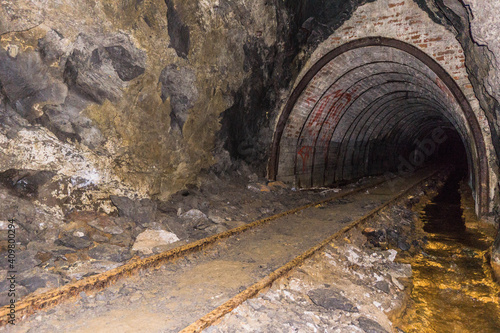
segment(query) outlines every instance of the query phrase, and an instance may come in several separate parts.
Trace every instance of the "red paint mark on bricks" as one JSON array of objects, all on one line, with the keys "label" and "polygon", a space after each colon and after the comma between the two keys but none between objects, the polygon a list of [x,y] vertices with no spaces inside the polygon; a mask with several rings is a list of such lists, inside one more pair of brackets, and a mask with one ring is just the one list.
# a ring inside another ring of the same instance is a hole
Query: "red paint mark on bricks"
[{"label": "red paint mark on bricks", "polygon": [[297,155],[300,156],[302,163],[302,172],[305,172],[307,164],[308,161],[313,150],[314,149],[310,146],[302,146],[299,151],[298,149]]},{"label": "red paint mark on bricks", "polygon": [[433,42],[442,41],[442,37],[436,37],[434,38],[429,38],[428,40],[429,42]]},{"label": "red paint mark on bricks", "polygon": [[312,102],[312,104],[316,103],[317,99],[313,97],[308,97],[306,100],[307,106],[309,107]]},{"label": "red paint mark on bricks", "polygon": [[[330,109],[326,119],[323,126],[322,134],[317,142],[321,146],[327,146],[328,141],[330,140],[330,136],[331,132],[335,127],[342,113],[352,100],[354,100],[360,95],[356,94],[359,88],[355,88],[352,92],[347,92],[340,98],[337,101]],[[324,153],[326,158],[327,151],[325,149]]]},{"label": "red paint mark on bricks", "polygon": [[441,55],[454,54],[456,51],[446,48],[449,50],[446,51],[438,52],[437,55]]},{"label": "red paint mark on bricks", "polygon": [[307,134],[314,137],[318,130],[317,128],[320,120],[323,116],[324,112],[334,103],[335,99],[338,99],[341,95],[341,90],[339,90],[327,95],[321,99],[318,106],[312,110],[313,115],[311,119],[307,121],[306,128]]}]

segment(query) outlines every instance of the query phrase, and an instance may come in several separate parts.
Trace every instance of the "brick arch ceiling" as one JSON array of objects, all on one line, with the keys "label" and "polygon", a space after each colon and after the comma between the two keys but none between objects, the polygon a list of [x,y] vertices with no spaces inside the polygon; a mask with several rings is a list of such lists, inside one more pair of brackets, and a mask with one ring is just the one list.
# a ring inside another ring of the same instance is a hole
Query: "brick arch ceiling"
[{"label": "brick arch ceiling", "polygon": [[415,47],[397,40],[378,37],[360,39],[343,45],[326,54],[305,74],[292,93],[278,121],[268,171],[270,179],[278,179],[304,187],[328,185],[337,182],[390,171],[395,171],[403,158],[410,158],[417,142],[429,137],[435,129],[453,129],[460,135],[466,151],[471,173],[471,181],[480,213],[486,213],[488,208],[488,174],[486,158],[486,148],[477,120],[466,98],[451,76],[431,58]]}]

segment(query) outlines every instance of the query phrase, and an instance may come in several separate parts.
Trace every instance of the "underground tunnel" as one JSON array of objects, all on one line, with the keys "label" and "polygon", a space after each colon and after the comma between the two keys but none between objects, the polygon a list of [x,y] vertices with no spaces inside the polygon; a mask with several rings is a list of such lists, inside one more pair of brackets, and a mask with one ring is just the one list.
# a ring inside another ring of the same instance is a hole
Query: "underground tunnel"
[{"label": "underground tunnel", "polygon": [[500,125],[500,6],[497,1],[465,0],[186,0],[84,0],[80,1],[6,0],[0,3],[0,315],[0,330],[48,332],[247,332],[312,331],[359,332],[498,332],[500,325],[497,277],[500,277],[499,191]]},{"label": "underground tunnel", "polygon": [[317,62],[297,85],[280,116],[275,134],[269,167],[269,177],[303,187],[327,186],[385,172],[400,173],[411,172],[425,164],[435,153],[439,154],[439,146],[449,139],[456,143],[458,135],[465,149],[470,171],[470,183],[475,193],[476,208],[480,214],[488,212],[488,165],[485,159],[486,147],[477,121],[468,102],[460,89],[442,67],[427,55],[410,45],[395,40],[379,38],[368,38],[345,44],[327,54]]}]

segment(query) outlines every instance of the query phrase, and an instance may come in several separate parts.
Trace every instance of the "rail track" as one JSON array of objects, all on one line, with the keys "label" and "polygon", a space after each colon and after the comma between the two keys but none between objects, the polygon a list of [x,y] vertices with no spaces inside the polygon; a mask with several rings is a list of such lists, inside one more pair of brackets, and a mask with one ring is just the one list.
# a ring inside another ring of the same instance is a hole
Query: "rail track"
[{"label": "rail track", "polygon": [[[165,331],[200,332],[247,299],[252,297],[320,250],[335,238],[371,218],[384,208],[402,198],[411,190],[436,175],[439,171],[423,170],[405,178],[377,180],[373,183],[336,194],[326,199],[293,209],[144,259],[133,261],[105,273],[89,277],[39,295],[33,295],[17,304],[16,317],[28,318],[17,327],[23,329],[39,325],[37,332],[50,331],[54,329],[67,332],[113,331],[111,327],[117,328],[120,332],[140,323],[129,322],[131,313],[140,313],[142,326],[153,325],[145,331]],[[82,310],[76,302],[56,306],[69,299],[100,293],[102,295],[110,289],[112,300]],[[41,322],[28,316],[40,310],[54,308]],[[5,325],[9,309],[5,306],[0,312],[0,324]],[[122,293],[123,288],[130,288],[132,292]],[[89,319],[93,320],[95,326],[87,324]],[[73,319],[76,309],[80,313]],[[117,320],[109,320],[114,315]]]}]

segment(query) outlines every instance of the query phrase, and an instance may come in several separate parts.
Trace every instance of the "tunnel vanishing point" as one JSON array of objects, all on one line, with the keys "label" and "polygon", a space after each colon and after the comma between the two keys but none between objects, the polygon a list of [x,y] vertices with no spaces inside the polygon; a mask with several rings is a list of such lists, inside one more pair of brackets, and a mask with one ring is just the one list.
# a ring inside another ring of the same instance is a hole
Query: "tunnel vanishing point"
[{"label": "tunnel vanishing point", "polygon": [[[75,1],[3,0],[0,9],[0,174],[3,183],[10,184],[24,196],[61,216],[76,209],[114,213],[110,195],[139,199],[167,200],[171,195],[199,181],[200,176],[208,170],[219,174],[239,167],[243,163],[260,176],[304,188],[339,184],[372,175],[398,175],[440,159],[452,163],[466,162],[477,215],[487,221],[498,224],[500,201],[499,189],[500,127],[500,5],[497,1],[463,0],[321,0],[191,1],[167,0]],[[500,265],[500,237],[492,259]]]}]

